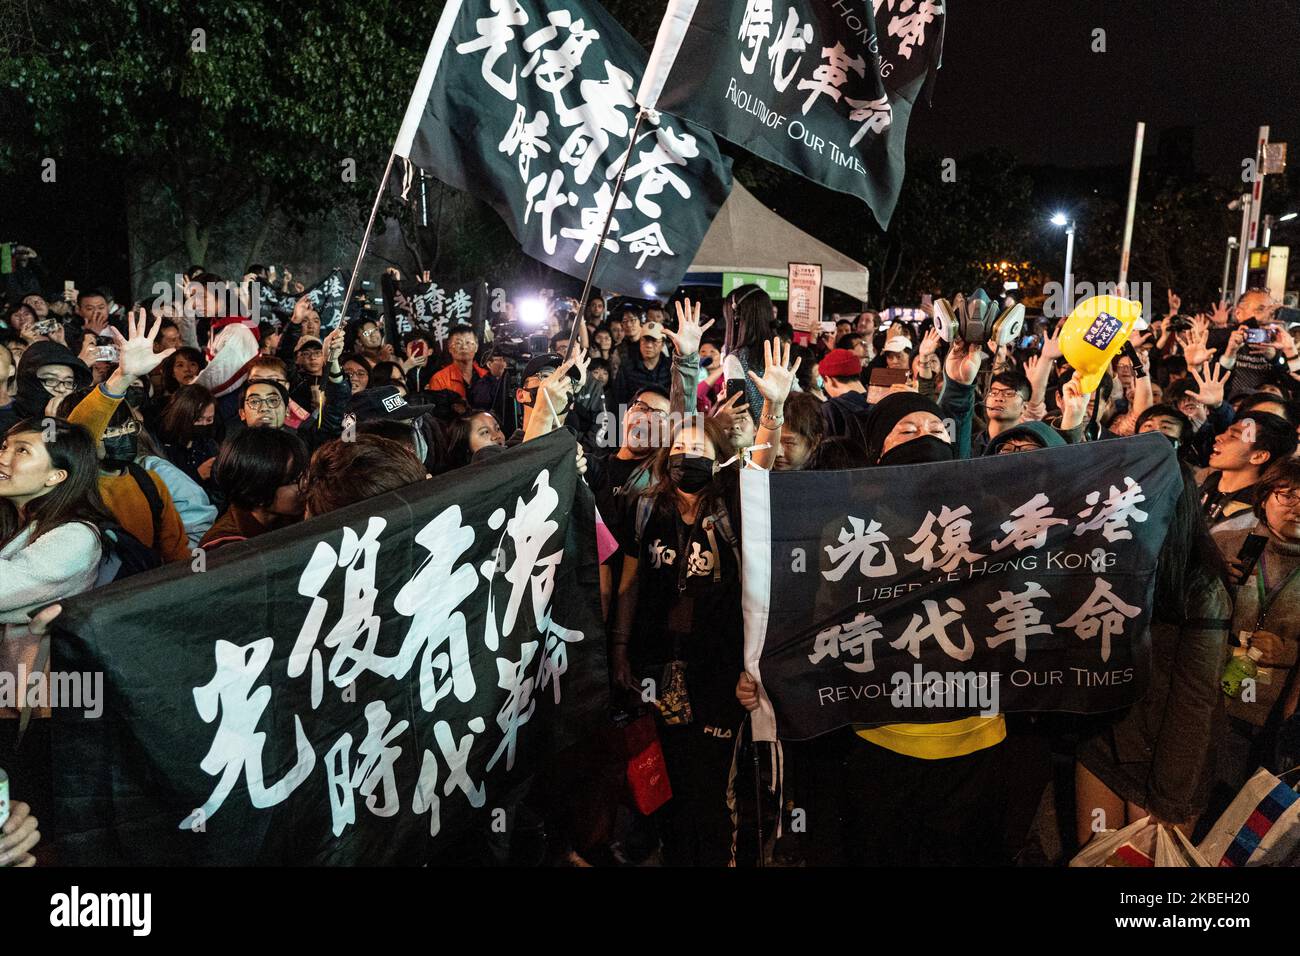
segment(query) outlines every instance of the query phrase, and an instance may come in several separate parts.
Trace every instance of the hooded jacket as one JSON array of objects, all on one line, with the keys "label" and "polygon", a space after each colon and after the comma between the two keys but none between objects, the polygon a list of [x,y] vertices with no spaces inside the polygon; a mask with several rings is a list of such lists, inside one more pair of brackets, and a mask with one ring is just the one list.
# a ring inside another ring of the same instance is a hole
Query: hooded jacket
[{"label": "hooded jacket", "polygon": [[13,410],[19,420],[44,415],[47,404],[52,396],[37,379],[38,370],[47,365],[60,365],[69,367],[72,371],[77,391],[91,385],[92,376],[88,367],[64,345],[51,340],[43,340],[34,343],[24,352],[16,373],[16,390],[13,403]]}]

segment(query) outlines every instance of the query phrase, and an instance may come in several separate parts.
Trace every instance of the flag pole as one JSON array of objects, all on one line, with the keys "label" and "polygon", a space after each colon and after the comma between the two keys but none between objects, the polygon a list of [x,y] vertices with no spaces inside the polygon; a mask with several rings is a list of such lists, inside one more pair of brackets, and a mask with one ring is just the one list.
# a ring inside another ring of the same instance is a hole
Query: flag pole
[{"label": "flag pole", "polygon": [[394,163],[396,152],[392,151],[389,155],[361,241],[356,259],[343,300],[343,312],[340,322],[346,325],[348,309],[358,282],[361,265],[366,253],[369,240],[389,177]]},{"label": "flag pole", "polygon": [[1128,298],[1127,282],[1134,217],[1141,163],[1145,126],[1144,122],[1138,121],[1136,131],[1125,222],[1119,277],[1120,295]]},{"label": "flag pole", "polygon": [[626,171],[636,142],[637,135],[648,110],[641,107],[638,112],[620,168],[611,199],[605,218],[599,241],[596,245],[571,329],[566,359],[571,356],[578,341],[578,328],[585,315],[587,300],[593,284],[595,270],[606,239],[622,188]]}]

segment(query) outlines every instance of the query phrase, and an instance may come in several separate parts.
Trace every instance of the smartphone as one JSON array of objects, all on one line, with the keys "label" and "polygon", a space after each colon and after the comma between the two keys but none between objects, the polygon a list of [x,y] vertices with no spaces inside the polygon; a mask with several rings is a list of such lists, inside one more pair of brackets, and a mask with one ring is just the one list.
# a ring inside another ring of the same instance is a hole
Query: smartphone
[{"label": "smartphone", "polygon": [[48,336],[53,334],[53,333],[59,325],[58,319],[46,317],[48,318],[37,320],[31,327],[36,334]]},{"label": "smartphone", "polygon": [[96,350],[96,362],[118,363],[119,359],[118,349],[113,346],[99,346]]},{"label": "smartphone", "polygon": [[726,382],[726,399],[730,399],[733,395],[738,394],[744,395],[745,391],[745,379],[728,379]]},{"label": "smartphone", "polygon": [[75,302],[76,296],[76,290],[74,280],[64,280],[64,300],[70,302]]},{"label": "smartphone", "polygon": [[1267,541],[1267,537],[1263,535],[1251,534],[1246,536],[1236,556],[1236,560],[1241,569],[1236,582],[1238,586],[1245,584],[1252,574]]},{"label": "smartphone", "polygon": [[416,358],[427,354],[429,346],[425,340],[421,339],[414,339],[408,346],[408,355],[412,358]]},{"label": "smartphone", "polygon": [[1253,344],[1261,344],[1269,341],[1271,337],[1269,328],[1246,328],[1245,342]]},{"label": "smartphone", "polygon": [[909,378],[909,372],[904,369],[878,368],[872,370],[867,391],[867,399],[870,404],[875,404],[885,397],[895,385],[907,385]]}]

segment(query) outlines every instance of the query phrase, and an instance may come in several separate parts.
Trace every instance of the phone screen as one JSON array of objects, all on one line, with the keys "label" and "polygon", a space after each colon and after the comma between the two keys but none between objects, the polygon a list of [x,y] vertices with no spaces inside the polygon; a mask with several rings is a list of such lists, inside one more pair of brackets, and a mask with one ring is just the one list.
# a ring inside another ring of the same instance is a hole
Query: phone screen
[{"label": "phone screen", "polygon": [[867,399],[869,403],[874,404],[884,398],[894,386],[907,384],[909,375],[906,369],[877,368],[872,371],[867,392]]}]

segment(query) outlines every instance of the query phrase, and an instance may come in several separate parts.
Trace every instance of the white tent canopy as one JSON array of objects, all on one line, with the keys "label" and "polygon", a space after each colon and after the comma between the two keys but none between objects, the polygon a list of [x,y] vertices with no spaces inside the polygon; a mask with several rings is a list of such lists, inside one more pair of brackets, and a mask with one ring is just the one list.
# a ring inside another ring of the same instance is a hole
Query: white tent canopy
[{"label": "white tent canopy", "polygon": [[689,270],[695,273],[746,272],[786,277],[789,262],[815,263],[823,266],[823,284],[865,302],[868,295],[868,268],[796,227],[766,207],[738,182],[734,182],[729,196],[720,209],[702,243]]}]

